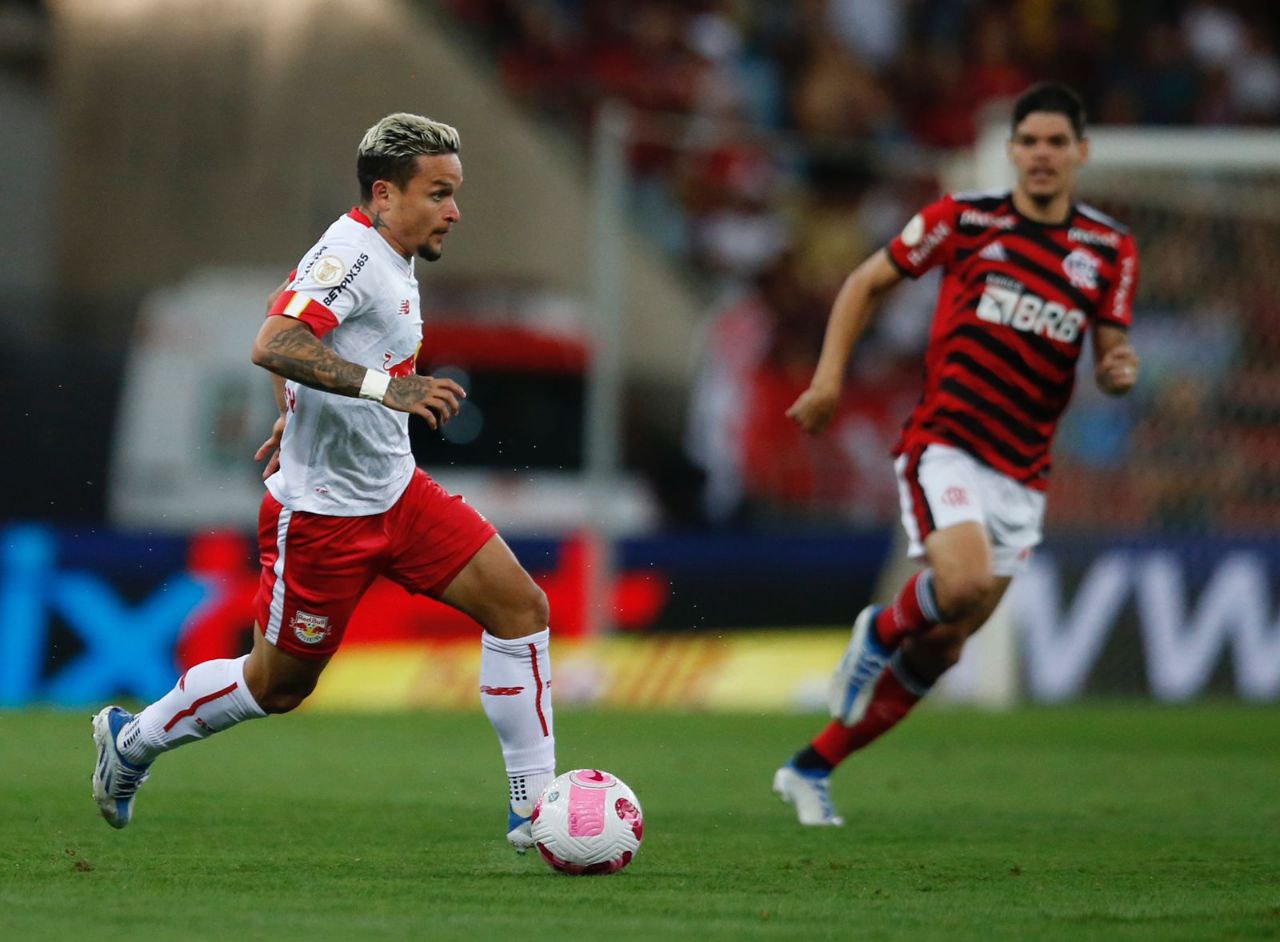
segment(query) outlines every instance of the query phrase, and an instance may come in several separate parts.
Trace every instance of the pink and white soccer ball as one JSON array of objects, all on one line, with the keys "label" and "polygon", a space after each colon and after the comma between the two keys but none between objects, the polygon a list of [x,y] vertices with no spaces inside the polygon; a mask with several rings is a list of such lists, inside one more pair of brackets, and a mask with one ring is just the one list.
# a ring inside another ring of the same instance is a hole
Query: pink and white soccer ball
[{"label": "pink and white soccer ball", "polygon": [[532,837],[544,860],[555,870],[572,875],[615,874],[628,865],[637,852],[643,836],[644,825],[642,809],[633,791],[616,776],[602,770],[580,769],[562,774],[546,786],[533,811],[531,823]]}]

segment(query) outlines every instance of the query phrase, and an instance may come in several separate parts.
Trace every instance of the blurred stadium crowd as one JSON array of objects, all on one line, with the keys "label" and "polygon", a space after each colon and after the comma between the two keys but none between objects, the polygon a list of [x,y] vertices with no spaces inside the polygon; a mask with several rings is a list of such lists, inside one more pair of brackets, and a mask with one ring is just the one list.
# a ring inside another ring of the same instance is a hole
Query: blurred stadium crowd
[{"label": "blurred stadium crowd", "polygon": [[581,120],[602,97],[620,98],[641,109],[731,117],[816,138],[839,136],[909,141],[925,147],[959,147],[973,143],[977,113],[985,103],[1014,94],[1035,78],[1051,77],[1069,82],[1082,92],[1097,122],[1117,124],[1265,124],[1280,118],[1280,69],[1273,4],[1265,2],[1162,2],[1158,0],[803,0],[791,4],[761,0],[638,0],[447,0],[457,16],[478,30],[497,52],[503,76],[511,91],[550,115]]},{"label": "blurred stadium crowd", "polygon": [[[800,519],[893,525],[898,504],[886,456],[916,395],[936,280],[904,284],[887,302],[853,364],[842,412],[828,435],[810,440],[782,417],[812,371],[831,301],[851,266],[888,240],[918,208],[952,185],[948,174],[1005,99],[1039,78],[1065,79],[1083,92],[1094,124],[1274,129],[1280,122],[1280,22],[1269,0],[454,0],[416,2],[419,9],[445,25],[537,120],[588,149],[592,117],[606,99],[630,105],[631,224],[682,266],[706,307],[683,437],[643,417],[653,403],[631,404],[628,464],[651,475],[670,521],[689,523]],[[1268,532],[1280,527],[1280,267],[1273,262],[1280,235],[1280,171],[1261,178],[1172,173],[1086,178],[1085,198],[1133,226],[1140,240],[1142,272],[1134,334],[1146,368],[1137,394],[1121,402],[1105,401],[1084,377],[1057,441],[1049,524],[1055,527]],[[34,87],[52,82],[53,6],[39,0],[0,0],[0,68]],[[19,295],[13,285],[1,304],[24,312],[8,321],[52,343],[54,318],[25,313],[53,310],[52,299]],[[88,349],[57,354],[86,360],[74,373],[94,390],[81,399],[114,403],[120,380]],[[65,495],[78,480],[72,475],[51,490],[46,513],[101,514],[100,486],[85,490],[83,508]],[[79,432],[87,465],[105,467],[111,424],[103,420]],[[15,390],[37,374],[42,358],[10,346]],[[58,412],[30,424],[52,453],[69,417]],[[16,422],[3,442],[26,445]]]},{"label": "blurred stadium crowd", "polygon": [[[798,514],[886,523],[897,513],[885,456],[915,395],[935,284],[930,278],[898,290],[855,360],[842,414],[826,437],[808,440],[781,417],[813,369],[830,301],[852,265],[886,241],[914,211],[941,190],[940,171],[948,154],[971,145],[987,111],[1040,78],[1065,80],[1082,91],[1094,123],[1132,125],[1268,126],[1280,121],[1280,26],[1271,3],[1086,0],[817,0],[782,4],[765,0],[541,0],[447,0],[452,12],[491,50],[509,92],[584,142],[594,110],[607,98],[632,106],[633,221],[686,265],[707,293],[710,314],[688,424],[687,455],[708,476],[704,511],[712,521]],[[1135,227],[1144,257],[1135,339],[1148,364],[1140,394],[1122,403],[1104,401],[1085,380],[1057,446],[1052,525],[1264,531],[1280,523],[1280,278],[1270,261],[1280,233],[1276,192],[1218,186],[1195,201],[1170,201],[1185,179],[1148,180],[1144,198],[1113,187],[1099,204]],[[1254,202],[1260,211],[1240,217],[1239,200]]]}]

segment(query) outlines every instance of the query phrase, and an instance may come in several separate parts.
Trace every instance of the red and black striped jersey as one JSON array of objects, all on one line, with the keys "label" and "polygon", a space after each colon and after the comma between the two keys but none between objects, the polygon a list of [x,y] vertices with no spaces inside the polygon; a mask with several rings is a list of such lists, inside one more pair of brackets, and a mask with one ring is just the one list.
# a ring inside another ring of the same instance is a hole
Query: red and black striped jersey
[{"label": "red and black striped jersey", "polygon": [[921,210],[887,246],[888,257],[903,274],[913,278],[940,264],[944,272],[926,353],[925,384],[921,400],[906,422],[895,455],[935,442],[960,447],[999,472],[1033,488],[1045,489],[1050,466],[1050,445],[1058,421],[1070,399],[1085,331],[1091,324],[1129,328],[1138,273],[1136,246],[1131,234],[1121,224],[1084,204],[1074,204],[1066,222],[1054,225],[1034,222],[1018,213],[1009,193],[951,194]]}]

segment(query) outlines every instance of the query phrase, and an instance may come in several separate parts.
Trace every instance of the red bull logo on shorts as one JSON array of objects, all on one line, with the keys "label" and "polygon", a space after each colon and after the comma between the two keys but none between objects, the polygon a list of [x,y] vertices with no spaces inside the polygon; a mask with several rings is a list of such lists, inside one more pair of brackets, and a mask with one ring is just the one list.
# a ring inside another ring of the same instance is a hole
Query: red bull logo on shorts
[{"label": "red bull logo on shorts", "polygon": [[312,645],[320,643],[329,634],[329,617],[298,611],[294,616],[291,623],[295,636],[304,643]]}]

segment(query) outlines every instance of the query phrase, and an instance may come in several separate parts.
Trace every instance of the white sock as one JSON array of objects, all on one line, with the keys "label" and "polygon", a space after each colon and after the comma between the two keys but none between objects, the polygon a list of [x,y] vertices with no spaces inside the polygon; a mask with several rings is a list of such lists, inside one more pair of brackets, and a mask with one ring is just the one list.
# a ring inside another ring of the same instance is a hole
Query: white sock
[{"label": "white sock", "polygon": [[543,790],[555,777],[554,767],[533,773],[513,775],[509,774],[509,793],[512,810],[524,817],[529,817]]},{"label": "white sock", "polygon": [[500,639],[485,631],[482,635],[482,651],[480,669],[480,688],[482,705],[499,738],[508,775],[513,809],[519,814],[528,815],[545,785],[554,777],[555,751],[549,648],[549,629],[516,639]]},{"label": "white sock", "polygon": [[159,754],[191,741],[202,739],[246,720],[262,717],[266,715],[254,699],[244,679],[245,657],[206,661],[189,669],[170,692],[144,709],[122,728],[116,743],[123,757],[134,764],[148,764]]}]

